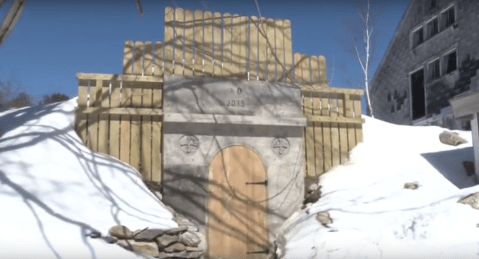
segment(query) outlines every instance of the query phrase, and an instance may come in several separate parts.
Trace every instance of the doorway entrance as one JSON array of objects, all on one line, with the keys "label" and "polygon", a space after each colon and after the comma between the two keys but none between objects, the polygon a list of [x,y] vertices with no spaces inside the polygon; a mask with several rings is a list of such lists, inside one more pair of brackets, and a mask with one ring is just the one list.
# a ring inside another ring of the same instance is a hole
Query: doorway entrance
[{"label": "doorway entrance", "polygon": [[411,74],[410,82],[411,84],[411,96],[412,106],[411,104],[412,112],[412,120],[415,120],[425,116],[425,100],[424,77],[424,71],[425,70],[421,69]]},{"label": "doorway entrance", "polygon": [[206,233],[207,237],[208,258],[233,258],[262,259],[266,258],[268,245],[267,206],[267,173],[264,165],[258,154],[248,147],[242,146],[231,146],[222,150],[215,155],[210,166],[210,177],[208,187],[209,191],[208,204],[208,225]]}]

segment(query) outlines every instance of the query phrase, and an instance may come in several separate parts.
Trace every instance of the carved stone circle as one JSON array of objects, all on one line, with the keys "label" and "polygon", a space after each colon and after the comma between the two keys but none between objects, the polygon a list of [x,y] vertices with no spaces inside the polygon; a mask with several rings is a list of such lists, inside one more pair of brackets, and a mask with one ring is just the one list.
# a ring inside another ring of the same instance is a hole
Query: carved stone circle
[{"label": "carved stone circle", "polygon": [[179,141],[180,147],[184,153],[189,154],[191,154],[195,152],[199,147],[199,141],[197,137],[193,135],[183,135],[180,139]]},{"label": "carved stone circle", "polygon": [[290,145],[289,141],[285,138],[276,138],[274,139],[273,140],[271,146],[273,150],[274,153],[279,156],[282,156],[288,153]]}]

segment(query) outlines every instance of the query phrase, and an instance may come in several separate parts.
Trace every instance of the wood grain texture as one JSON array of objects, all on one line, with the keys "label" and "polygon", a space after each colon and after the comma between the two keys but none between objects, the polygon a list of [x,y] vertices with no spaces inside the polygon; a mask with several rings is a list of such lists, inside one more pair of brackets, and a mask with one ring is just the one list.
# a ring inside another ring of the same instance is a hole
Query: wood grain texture
[{"label": "wood grain texture", "polygon": [[[140,159],[141,137],[141,116],[133,115],[131,118],[131,128],[130,151],[130,162],[129,164],[138,170],[140,170]],[[142,103],[142,89],[134,88],[132,95],[132,107],[141,107]]]},{"label": "wood grain texture", "polygon": [[183,69],[184,63],[183,65],[184,43],[184,34],[185,30],[184,23],[184,12],[183,8],[176,8],[175,11],[175,38],[174,43],[175,41],[174,54],[174,69],[173,73],[177,75],[183,75]]},{"label": "wood grain texture", "polygon": [[275,41],[276,63],[276,72],[275,81],[285,81],[284,74],[285,69],[284,68],[285,64],[284,55],[285,50],[284,49],[284,33],[283,20],[279,19],[275,19]]},{"label": "wood grain texture", "polygon": [[143,67],[144,75],[151,76],[153,75],[152,71],[153,67],[153,55],[154,57],[153,49],[153,45],[151,41],[146,41],[144,44],[144,63]]},{"label": "wood grain texture", "polygon": [[194,19],[192,10],[186,9],[185,12],[185,34],[184,39],[185,43],[184,52],[184,75],[190,76],[193,75],[193,67],[194,45],[193,47],[194,40],[194,36],[193,25]]},{"label": "wood grain texture", "polygon": [[238,14],[234,14],[232,20],[232,49],[231,68],[232,74],[231,76],[236,78],[239,76],[240,70],[240,63],[239,63],[241,52],[240,54],[241,48],[241,41],[240,37],[241,33],[240,22],[241,24],[241,19]]},{"label": "wood grain texture", "polygon": [[249,80],[253,80],[255,81],[259,79],[258,76],[258,70],[257,72],[258,66],[258,19],[255,15],[250,18],[249,31],[250,44],[249,59],[250,68],[249,71]]},{"label": "wood grain texture", "polygon": [[[355,96],[354,103],[354,110],[356,118],[360,118],[362,117],[361,108],[361,101],[360,96]],[[362,126],[361,124],[357,124],[355,125],[356,133],[356,144],[363,142],[363,131]]]},{"label": "wood grain texture", "polygon": [[[208,225],[207,232],[208,254],[209,258],[245,258],[247,252],[263,250],[268,244],[267,204],[256,202],[267,199],[267,191],[264,185],[248,185],[247,182],[258,182],[267,180],[266,170],[259,156],[249,148],[242,146],[233,146],[221,150],[213,159],[210,166],[210,177],[208,187],[209,191],[208,206]],[[265,258],[264,255],[252,255],[247,258]],[[234,190],[234,195],[230,194],[230,190]]]},{"label": "wood grain texture", "polygon": [[223,60],[222,75],[226,77],[231,76],[232,72],[231,61],[232,63],[232,18],[231,14],[227,13],[226,12],[223,16],[223,21],[224,25],[223,32]]},{"label": "wood grain texture", "polygon": [[163,43],[158,41],[158,42],[155,43],[155,55],[153,73],[154,76],[157,76],[162,78],[163,74]]},{"label": "wood grain texture", "polygon": [[173,58],[174,30],[173,24],[174,18],[174,12],[173,8],[169,7],[165,7],[165,26],[164,33],[165,31],[164,39],[165,43],[164,52],[164,73],[169,74],[173,74]]},{"label": "wood grain texture", "polygon": [[222,57],[223,53],[222,48],[222,17],[220,13],[216,11],[213,15],[213,59],[214,57],[213,75],[216,77],[221,76],[223,75],[222,66]]},{"label": "wood grain texture", "polygon": [[[332,153],[331,130],[331,123],[327,122],[323,122],[322,124],[323,138],[323,148],[324,166],[324,170],[325,172],[329,171],[332,167]],[[329,99],[327,94],[321,94],[321,115],[326,117],[330,117],[330,106]]]},{"label": "wood grain texture", "polygon": [[248,16],[240,16],[240,34],[239,43],[240,47],[239,66],[239,79],[247,79],[248,75],[247,71],[248,67]]},{"label": "wood grain texture", "polygon": [[144,75],[143,66],[142,67],[143,59],[143,42],[141,41],[137,41],[135,42],[134,59],[134,69],[133,73],[137,75]]},{"label": "wood grain texture", "polygon": [[[306,165],[307,175],[313,177],[316,175],[315,148],[314,123],[308,122],[305,132],[306,154]],[[301,69],[302,81],[306,84],[310,84],[310,61],[308,56],[304,55],[302,56]],[[304,115],[313,115],[313,100],[311,94],[304,95]]]},{"label": "wood grain texture", "polygon": [[[110,131],[109,140],[110,144],[109,149],[109,154],[115,158],[120,159],[120,115],[110,115]],[[115,108],[120,107],[120,87],[119,83],[113,83],[112,86],[111,96],[110,103],[110,107]]]},{"label": "wood grain texture", "polygon": [[[143,177],[148,181],[151,181],[152,177],[152,147],[151,149],[152,143],[152,134],[151,136],[152,128],[152,116],[141,116],[141,151],[140,160],[142,172]],[[142,100],[142,107],[147,108],[152,108],[152,89],[143,89]]]},{"label": "wood grain texture", "polygon": [[266,33],[267,37],[267,45],[268,49],[267,53],[268,75],[268,81],[273,81],[275,80],[276,72],[276,59],[275,54],[276,56],[275,41],[275,24],[273,19],[269,18],[266,20],[267,24],[267,29]]},{"label": "wood grain texture", "polygon": [[[87,129],[88,123],[88,115],[84,114],[80,114],[76,115],[75,129],[77,134],[78,134],[82,141],[85,146],[88,146]],[[78,95],[78,99],[77,101],[78,107],[85,107],[87,106],[88,96],[88,81],[84,80],[79,80]]]},{"label": "wood grain texture", "polygon": [[[320,122],[313,122],[314,128],[314,139],[315,161],[315,176],[317,176],[323,173],[324,173],[324,157],[323,142],[323,138],[322,123]],[[313,115],[321,115],[321,99],[319,95],[320,94],[314,94],[313,97]]]},{"label": "wood grain texture", "polygon": [[125,43],[124,51],[123,68],[123,73],[126,74],[132,74],[133,70],[133,42],[129,40],[128,39]]},{"label": "wood grain texture", "polygon": [[258,70],[259,74],[258,76],[260,81],[266,81],[267,79],[267,55],[268,51],[267,40],[267,26],[266,18],[262,17],[259,21],[258,48],[258,66],[259,66]]},{"label": "wood grain texture", "polygon": [[285,54],[284,52],[285,60],[285,71],[286,81],[290,83],[292,83],[294,78],[293,71],[293,59],[292,44],[291,25],[291,21],[289,20],[284,20],[283,22],[284,34],[283,43],[284,41],[284,48]]},{"label": "wood grain texture", "polygon": [[[340,161],[342,165],[348,161],[349,161],[348,142],[348,137],[347,124],[343,123],[338,123],[339,132],[340,140]],[[342,96],[338,96],[339,116],[337,117],[341,118],[345,118],[344,97],[344,95],[340,95]]]},{"label": "wood grain texture", "polygon": [[[333,166],[339,165],[340,163],[340,150],[339,129],[339,124],[335,122],[333,122],[329,125],[331,125],[331,138],[332,154],[332,158]],[[330,105],[331,107],[330,116],[334,118],[339,116],[338,111],[338,107],[339,103],[338,100],[339,96],[336,94],[332,96],[333,100],[332,98]]]},{"label": "wood grain texture", "polygon": [[[350,124],[347,124],[348,146],[348,151],[350,151],[356,146],[355,139],[355,126]],[[351,99],[351,95],[347,94],[345,96],[345,114],[346,118],[353,118],[353,100]]]},{"label": "wood grain texture", "polygon": [[195,10],[194,15],[194,39],[195,43],[194,64],[194,75],[197,76],[203,75],[203,12],[200,10]]},{"label": "wood grain texture", "polygon": [[[99,121],[98,144],[98,151],[108,155],[109,151],[109,115],[107,114],[100,114],[99,117]],[[101,92],[100,105],[102,107],[110,107],[110,103],[109,88],[105,87],[102,87],[103,81],[101,80],[97,80],[97,88],[99,84],[101,88]]]},{"label": "wood grain texture", "polygon": [[[131,117],[128,115],[121,115],[120,118],[120,160],[126,163],[130,163],[130,143],[131,121]],[[126,84],[121,83],[121,107],[131,107],[131,88]]]},{"label": "wood grain texture", "polygon": [[212,64],[213,58],[213,29],[212,12],[210,11],[205,11],[204,14],[204,72],[205,76],[212,76],[213,74],[213,62]]}]

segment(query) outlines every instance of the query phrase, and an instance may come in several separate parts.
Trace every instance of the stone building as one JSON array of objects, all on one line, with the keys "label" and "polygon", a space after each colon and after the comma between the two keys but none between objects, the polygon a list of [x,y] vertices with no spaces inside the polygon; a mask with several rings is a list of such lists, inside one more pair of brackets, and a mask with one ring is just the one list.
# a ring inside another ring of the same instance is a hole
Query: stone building
[{"label": "stone building", "polygon": [[371,82],[371,101],[375,117],[391,123],[407,125],[436,125],[451,129],[470,129],[469,122],[454,118],[449,101],[455,96],[479,90],[479,43],[479,0],[411,0],[407,9]]}]

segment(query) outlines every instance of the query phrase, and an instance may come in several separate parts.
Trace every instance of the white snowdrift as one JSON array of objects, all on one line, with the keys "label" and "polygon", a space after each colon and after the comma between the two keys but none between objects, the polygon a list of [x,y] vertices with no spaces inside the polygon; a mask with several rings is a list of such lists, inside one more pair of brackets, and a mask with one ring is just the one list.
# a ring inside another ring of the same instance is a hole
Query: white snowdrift
[{"label": "white snowdrift", "polygon": [[3,134],[0,138],[0,258],[136,258],[141,257],[125,250],[116,245],[110,245],[103,241],[84,236],[93,231],[98,231],[106,236],[110,227],[117,224],[122,224],[133,230],[149,227],[166,229],[177,226],[172,215],[144,185],[138,172],[127,164],[107,156],[93,153],[83,146],[73,127],[74,117],[73,113],[77,98],[68,101],[42,106],[10,110],[0,113],[0,129]]},{"label": "white snowdrift", "polygon": [[[455,131],[469,142],[456,147],[443,144],[439,141],[439,135],[444,129],[436,126],[424,127],[400,126],[384,122],[365,116],[367,122],[363,125],[364,141],[351,151],[351,162],[335,168],[320,177],[322,197],[319,201],[289,218],[283,226],[278,242],[282,257],[294,259],[303,258],[385,258],[389,259],[426,258],[479,258],[479,212],[468,205],[456,203],[460,198],[479,191],[474,176],[467,176],[462,164],[464,160],[473,161],[473,151],[470,131]],[[327,228],[323,226],[315,219],[319,211],[328,211],[333,221]],[[413,190],[404,188],[405,182],[417,182],[420,188]]]}]

